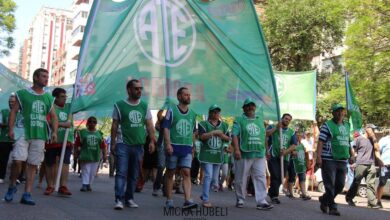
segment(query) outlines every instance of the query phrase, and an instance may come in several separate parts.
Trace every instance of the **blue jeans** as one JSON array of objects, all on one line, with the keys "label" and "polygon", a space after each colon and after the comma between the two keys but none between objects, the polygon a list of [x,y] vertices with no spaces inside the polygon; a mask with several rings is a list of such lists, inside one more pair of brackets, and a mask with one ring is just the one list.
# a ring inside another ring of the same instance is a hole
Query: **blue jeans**
[{"label": "blue jeans", "polygon": [[[139,174],[140,166],[140,162],[143,156],[143,145],[139,145],[131,146],[121,143],[116,145],[115,152],[116,150],[117,169],[115,179],[115,199],[124,202],[125,200],[134,199],[134,193],[136,186],[136,182]],[[127,182],[126,193],[125,192],[125,186]]]},{"label": "blue jeans", "polygon": [[219,172],[221,164],[202,163],[201,164],[201,165],[204,171],[203,190],[202,195],[201,197],[204,202],[208,202],[209,200],[209,194],[210,188],[212,183],[218,185],[218,177],[216,180],[215,177]]},{"label": "blue jeans", "polygon": [[343,161],[323,160],[322,161],[322,170],[321,168],[323,181],[325,188],[325,192],[322,197],[324,205],[326,205],[331,209],[337,209],[337,205],[334,200],[337,195],[342,192],[343,189],[345,184],[345,179],[347,171],[347,163]]}]

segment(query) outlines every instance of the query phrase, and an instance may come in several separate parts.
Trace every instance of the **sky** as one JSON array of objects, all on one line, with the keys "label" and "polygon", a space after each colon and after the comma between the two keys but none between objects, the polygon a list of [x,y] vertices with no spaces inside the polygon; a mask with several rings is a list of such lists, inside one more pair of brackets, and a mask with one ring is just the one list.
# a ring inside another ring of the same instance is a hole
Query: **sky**
[{"label": "sky", "polygon": [[14,0],[17,6],[15,13],[16,23],[16,28],[12,35],[15,41],[15,47],[11,50],[11,54],[7,57],[0,58],[0,63],[8,64],[9,61],[14,63],[18,62],[20,46],[23,44],[23,40],[28,36],[28,31],[29,27],[35,16],[39,11],[42,6],[52,7],[53,8],[57,8],[70,9],[72,4],[73,0]]}]

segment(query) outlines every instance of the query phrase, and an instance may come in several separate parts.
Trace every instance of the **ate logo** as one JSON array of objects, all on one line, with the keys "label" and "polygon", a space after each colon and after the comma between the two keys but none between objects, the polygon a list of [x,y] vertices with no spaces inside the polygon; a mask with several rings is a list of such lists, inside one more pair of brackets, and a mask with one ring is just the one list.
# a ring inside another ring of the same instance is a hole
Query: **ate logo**
[{"label": "ate logo", "polygon": [[256,124],[252,123],[251,123],[246,126],[247,132],[248,132],[250,136],[256,136],[260,135],[260,129]]},{"label": "ate logo", "polygon": [[140,112],[135,110],[131,110],[133,111],[130,111],[129,115],[129,119],[131,123],[138,124],[141,122],[142,118],[142,116]]},{"label": "ate logo", "polygon": [[180,119],[177,123],[176,125],[176,129],[179,135],[181,136],[185,136],[189,135],[192,131],[192,122],[191,124],[188,120],[184,119]]},{"label": "ate logo", "polygon": [[66,121],[67,119],[67,115],[68,117],[67,113],[63,112],[60,112],[59,115],[59,119],[62,121]]},{"label": "ate logo", "polygon": [[145,56],[154,63],[165,66],[173,67],[180,66],[191,54],[195,46],[196,38],[196,33],[195,24],[189,12],[181,2],[177,0],[149,0],[139,11],[136,16],[134,24],[134,28],[138,45]]},{"label": "ate logo", "polygon": [[345,126],[339,126],[339,131],[341,135],[347,135],[347,128],[346,130]]},{"label": "ate logo", "polygon": [[44,103],[45,102],[39,101],[41,100],[37,100],[33,102],[32,105],[32,112],[35,113],[40,114],[44,114],[45,112],[46,107]]},{"label": "ate logo", "polygon": [[87,145],[90,146],[96,146],[98,143],[97,137],[93,135],[88,135],[87,138]]},{"label": "ate logo", "polygon": [[217,150],[215,149],[220,149],[222,145],[222,142],[220,138],[215,136],[214,136],[208,140],[208,146],[212,149]]}]

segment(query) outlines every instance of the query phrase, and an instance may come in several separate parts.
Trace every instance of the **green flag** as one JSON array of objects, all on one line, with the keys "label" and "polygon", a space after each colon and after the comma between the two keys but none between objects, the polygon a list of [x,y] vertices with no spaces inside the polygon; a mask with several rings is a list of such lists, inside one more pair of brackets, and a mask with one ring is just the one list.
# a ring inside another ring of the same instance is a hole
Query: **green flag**
[{"label": "green flag", "polygon": [[281,113],[290,113],[294,119],[309,120],[315,120],[316,102],[316,72],[314,69],[313,71],[301,72],[284,72],[274,71],[275,75],[276,83],[278,94]]},{"label": "green flag", "polygon": [[266,119],[279,119],[278,99],[269,56],[263,34],[251,0],[229,0],[217,1],[195,0],[124,0],[120,1],[104,0],[95,0],[86,27],[81,49],[73,107],[73,112],[86,111],[95,111],[99,114],[110,115],[115,101],[127,97],[125,86],[129,79],[140,79],[144,88],[143,99],[148,102],[151,109],[160,109],[167,97],[176,100],[176,90],[184,85],[191,90],[191,107],[199,114],[206,114],[210,105],[216,103],[220,106],[224,115],[242,115],[242,102],[250,96],[261,107]]},{"label": "green flag", "polygon": [[350,84],[348,75],[346,72],[345,77],[346,97],[347,109],[351,126],[351,132],[362,129],[362,115],[359,107],[355,97],[353,93],[352,88]]}]

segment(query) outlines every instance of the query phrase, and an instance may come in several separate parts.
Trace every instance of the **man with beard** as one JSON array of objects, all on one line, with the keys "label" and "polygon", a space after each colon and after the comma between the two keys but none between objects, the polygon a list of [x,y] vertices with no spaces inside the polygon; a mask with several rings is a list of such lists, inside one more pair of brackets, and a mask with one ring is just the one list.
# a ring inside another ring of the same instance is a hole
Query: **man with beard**
[{"label": "man with beard", "polygon": [[[155,144],[156,143],[151,113],[147,103],[141,100],[142,90],[143,88],[140,81],[136,79],[133,79],[128,82],[126,87],[128,95],[127,99],[118,101],[114,106],[113,114],[112,116],[113,120],[111,130],[111,151],[116,155],[117,163],[117,169],[115,179],[115,195],[116,201],[115,210],[123,210],[123,203],[130,208],[138,208],[138,204],[134,203],[134,195],[137,179],[140,169],[140,162],[143,156],[144,151],[143,147],[146,141],[147,132],[150,139],[149,150],[150,154],[154,152]],[[123,142],[116,144],[118,129],[119,125],[121,129],[121,137],[118,139],[123,140]],[[127,179],[126,194],[124,190],[126,183]]]},{"label": "man with beard", "polygon": [[[289,155],[295,148],[297,144],[297,140],[294,129],[288,128],[292,118],[291,114],[285,113],[282,117],[281,122],[274,126],[269,127],[267,131],[267,136],[270,136],[268,143],[269,149],[269,153],[268,157],[270,158],[268,164],[269,169],[271,176],[270,188],[268,192],[269,197],[271,198],[271,202],[275,204],[280,204],[280,200],[278,199],[279,193],[279,188],[282,183],[284,177],[282,177],[281,172],[281,162],[280,157],[283,156],[283,161],[284,171],[285,175],[288,168],[288,172],[295,174],[294,168],[291,160],[291,164],[289,164]],[[280,135],[279,128],[282,128],[282,144],[280,144]]]},{"label": "man with beard", "polygon": [[330,215],[340,216],[340,213],[337,209],[337,205],[334,200],[337,195],[343,191],[347,170],[347,161],[353,154],[352,149],[350,146],[350,134],[349,136],[350,127],[348,122],[343,121],[345,114],[345,108],[340,104],[334,104],[331,106],[333,118],[326,121],[321,127],[318,145],[317,164],[321,168],[323,181],[325,188],[325,193],[319,197],[320,207],[321,211]]},{"label": "man with beard", "polygon": [[179,105],[171,107],[168,112],[163,123],[164,134],[164,138],[167,156],[166,161],[166,193],[167,197],[166,204],[166,208],[174,208],[172,197],[173,178],[176,168],[179,168],[183,176],[184,200],[183,209],[197,208],[197,204],[191,199],[191,181],[190,172],[192,160],[192,150],[193,142],[195,138],[194,134],[196,122],[196,115],[194,111],[188,107],[191,102],[190,91],[185,87],[181,87],[177,92],[177,98],[179,102]]},{"label": "man with beard", "polygon": [[16,191],[16,181],[21,171],[23,162],[26,161],[27,163],[25,191],[20,202],[27,205],[36,205],[31,196],[31,192],[37,167],[44,160],[44,147],[45,141],[49,139],[48,131],[48,127],[46,119],[47,115],[50,114],[52,125],[51,141],[56,143],[57,139],[58,118],[53,107],[53,99],[51,95],[43,90],[48,83],[49,74],[46,69],[39,68],[33,72],[33,86],[27,89],[23,89],[16,92],[17,101],[11,110],[9,120],[9,137],[13,139],[15,134],[14,131],[14,125],[17,113],[20,109],[24,119],[24,136],[20,137],[15,143],[12,157],[13,161],[11,172],[11,178],[10,185],[4,199],[7,202],[11,202]]}]

